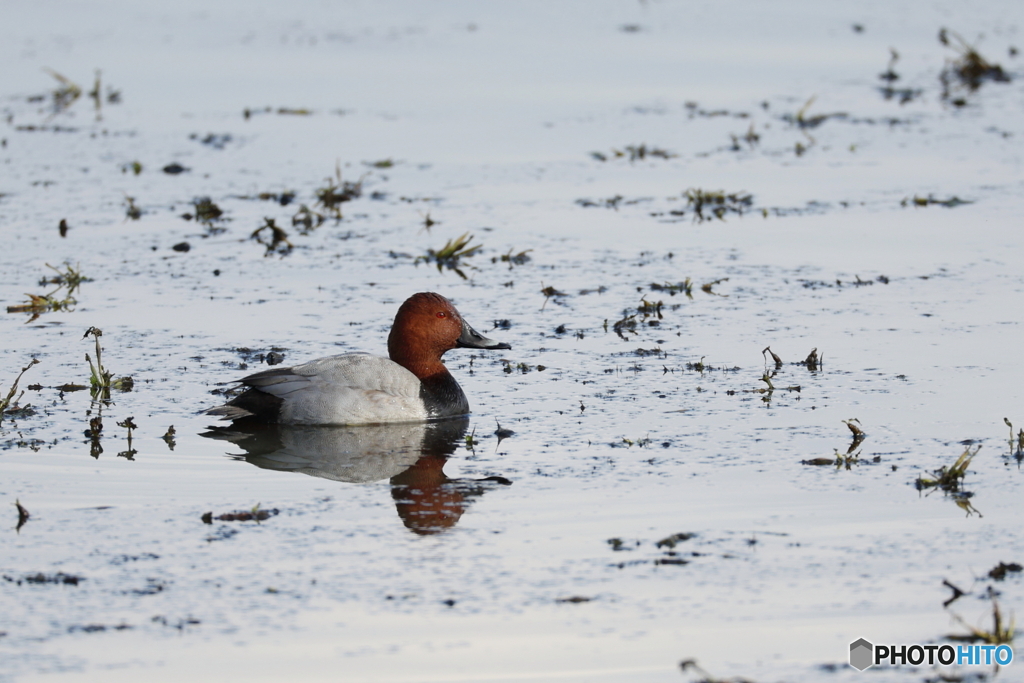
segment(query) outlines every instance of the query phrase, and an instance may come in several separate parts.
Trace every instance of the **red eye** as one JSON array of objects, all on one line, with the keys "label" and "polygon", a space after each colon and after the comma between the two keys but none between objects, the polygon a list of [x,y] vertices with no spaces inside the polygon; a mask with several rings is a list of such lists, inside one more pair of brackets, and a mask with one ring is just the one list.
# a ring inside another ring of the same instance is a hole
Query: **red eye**
[{"label": "red eye", "polygon": [[439,318],[443,318],[447,317],[447,316],[446,312],[442,311],[441,311],[436,314],[436,316]]}]

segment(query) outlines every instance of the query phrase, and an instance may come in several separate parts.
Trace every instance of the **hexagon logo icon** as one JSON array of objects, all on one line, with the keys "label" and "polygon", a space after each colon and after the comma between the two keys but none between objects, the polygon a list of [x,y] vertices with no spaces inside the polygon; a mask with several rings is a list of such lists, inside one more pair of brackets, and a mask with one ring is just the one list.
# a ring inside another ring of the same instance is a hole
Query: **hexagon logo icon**
[{"label": "hexagon logo icon", "polygon": [[849,664],[860,671],[863,671],[873,665],[873,644],[862,637],[850,644]]}]

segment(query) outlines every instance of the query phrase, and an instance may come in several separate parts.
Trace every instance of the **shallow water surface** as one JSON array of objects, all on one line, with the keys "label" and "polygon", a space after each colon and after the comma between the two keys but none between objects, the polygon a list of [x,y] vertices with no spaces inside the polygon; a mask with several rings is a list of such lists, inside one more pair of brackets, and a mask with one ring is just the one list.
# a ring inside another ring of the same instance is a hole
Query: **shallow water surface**
[{"label": "shallow water surface", "polygon": [[[0,297],[5,305],[0,400],[25,365],[16,409],[0,422],[0,507],[9,520],[0,560],[0,681],[70,680],[687,681],[704,675],[679,663],[694,659],[711,677],[774,681],[926,680],[947,673],[1018,680],[1019,662],[1006,667],[879,667],[862,674],[846,665],[849,643],[945,643],[1021,610],[1024,539],[1020,527],[1024,368],[1019,358],[1023,281],[1020,13],[1017,3],[702,3],[609,1],[598,3],[378,3],[251,5],[64,3],[10,6],[0,31],[5,127],[0,135]],[[451,351],[445,359],[474,406],[470,418],[437,425],[240,430],[203,415],[235,380],[280,358],[286,365],[347,350],[381,353],[397,306],[414,291],[442,292],[482,334],[512,344],[512,351]],[[944,27],[961,35],[1005,75],[970,88],[951,71],[962,53],[935,38]],[[98,327],[104,367],[135,384],[105,400],[86,389]],[[979,448],[964,477],[946,490],[917,483]],[[464,233],[479,250],[444,268],[427,257]],[[347,183],[360,190],[334,217],[316,192]],[[87,278],[72,292],[47,279],[70,270]],[[223,212],[203,223],[194,217],[206,196]],[[28,311],[31,295],[50,294],[50,310]]]}]

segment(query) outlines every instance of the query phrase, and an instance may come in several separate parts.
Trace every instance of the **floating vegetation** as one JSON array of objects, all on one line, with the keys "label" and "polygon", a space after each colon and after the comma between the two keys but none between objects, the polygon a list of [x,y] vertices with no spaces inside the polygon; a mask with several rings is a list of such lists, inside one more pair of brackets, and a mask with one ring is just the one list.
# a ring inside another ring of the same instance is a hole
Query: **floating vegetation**
[{"label": "floating vegetation", "polygon": [[720,678],[714,677],[700,667],[695,659],[689,659],[679,662],[680,669],[684,672],[693,671],[702,677],[697,683],[755,683],[749,679],[741,678]]},{"label": "floating vegetation", "polygon": [[340,165],[336,165],[335,177],[325,179],[326,186],[316,189],[317,205],[333,215],[336,220],[341,220],[342,216],[341,205],[361,196],[363,179],[354,182],[342,180]]},{"label": "floating vegetation", "polygon": [[[1016,435],[1014,433],[1014,426],[1008,419],[1004,417],[1004,423],[1010,428],[1009,446],[1011,455],[1015,455],[1018,460],[1024,459],[1024,429],[1020,429]],[[1016,445],[1016,452],[1013,451]]]},{"label": "floating vegetation", "polygon": [[[749,390],[746,390],[746,393],[756,393],[763,394],[762,400],[769,403],[773,394],[777,388],[772,381],[776,374],[774,370],[771,373],[765,372],[759,380],[763,382],[768,386]],[[778,387],[786,391],[794,392],[801,392],[803,388],[799,385],[792,385],[785,387]]]},{"label": "floating vegetation", "polygon": [[1001,562],[988,572],[988,577],[996,581],[1003,581],[1008,573],[1021,573],[1024,569],[1020,563],[1007,563]]},{"label": "floating vegetation", "polygon": [[176,445],[175,435],[176,437],[176,430],[172,424],[167,430],[163,436],[161,437],[165,442],[168,446],[169,450],[173,451]]},{"label": "floating vegetation", "polygon": [[720,278],[710,282],[705,283],[701,285],[701,289],[703,292],[717,296],[727,297],[729,295],[723,295],[716,292],[712,291],[712,289],[715,285],[726,282],[730,279],[728,278]]},{"label": "floating vegetation", "polygon": [[679,532],[671,535],[656,542],[655,545],[658,548],[665,548],[674,549],[677,544],[696,538],[697,534],[693,532]]},{"label": "floating vegetation", "polygon": [[255,197],[259,200],[264,201],[274,201],[283,206],[289,205],[296,198],[296,192],[289,190],[287,191],[279,192],[275,193],[271,192],[261,192]]},{"label": "floating vegetation", "polygon": [[919,207],[924,207],[932,205],[938,205],[947,208],[954,208],[961,205],[972,204],[974,201],[967,200],[963,200],[955,196],[950,197],[946,199],[938,199],[931,195],[924,197],[916,195],[912,198],[904,198],[901,202],[902,207],[912,206]]},{"label": "floating vegetation", "polygon": [[103,425],[102,418],[99,414],[90,419],[88,428],[84,430],[84,434],[89,441],[90,447],[90,455],[96,459],[103,453],[103,448],[100,441],[102,435]]},{"label": "floating vegetation", "polygon": [[867,436],[862,430],[860,426],[860,421],[856,417],[849,420],[841,420],[847,426],[852,433],[855,440],[862,440]]},{"label": "floating vegetation", "polygon": [[469,246],[474,236],[467,232],[456,238],[447,240],[444,246],[437,250],[429,249],[426,255],[416,257],[415,264],[422,262],[435,263],[439,272],[443,272],[446,268],[453,271],[463,279],[468,279],[463,270],[461,261],[474,255],[481,249],[483,245]]},{"label": "floating vegetation", "polygon": [[221,521],[256,521],[257,523],[279,514],[280,510],[275,508],[268,510],[260,509],[260,503],[258,503],[250,510],[231,513],[225,513],[214,517],[212,512],[204,513],[201,517],[202,522],[206,524],[212,524],[214,520]]},{"label": "floating vegetation", "polygon": [[118,453],[118,457],[123,457],[129,460],[134,460],[134,456],[138,453],[136,450],[132,448],[132,442],[133,430],[137,428],[133,417],[129,416],[124,421],[116,422],[117,426],[127,429],[127,450]]},{"label": "floating vegetation", "polygon": [[[211,226],[213,222],[222,218],[224,212],[208,197],[201,197],[193,200],[192,204],[194,208],[194,217],[196,221]],[[189,221],[193,216],[185,213],[184,217]]]},{"label": "floating vegetation", "polygon": [[43,69],[59,82],[59,86],[52,91],[52,107],[54,115],[60,114],[74,104],[82,94],[81,88],[75,83],[61,74],[48,68]]},{"label": "floating vegetation", "polygon": [[[843,420],[853,434],[853,438],[845,454],[840,454],[836,448],[833,458],[817,458],[801,461],[801,464],[812,466],[821,466],[834,465],[836,469],[842,469],[851,470],[853,465],[860,464],[860,451],[856,451],[867,435],[860,428],[858,419],[854,418],[850,420]],[[871,461],[877,463],[881,461],[881,456],[875,456]]]},{"label": "floating vegetation", "polygon": [[56,276],[45,277],[40,280],[40,286],[44,286],[48,284],[55,284],[62,288],[66,288],[69,295],[73,293],[84,282],[91,282],[91,278],[83,276],[77,266],[73,267],[66,260],[63,264],[63,269],[47,264],[45,265],[55,272]]},{"label": "floating vegetation", "polygon": [[514,266],[523,265],[530,261],[531,257],[527,254],[534,250],[528,249],[514,254],[514,249],[510,248],[508,252],[497,257],[492,257],[492,263],[509,263],[509,270],[513,269]]},{"label": "floating vegetation", "polygon": [[819,356],[817,348],[814,348],[808,355],[802,363],[809,371],[817,371],[823,367],[823,355]]},{"label": "floating vegetation", "polygon": [[[73,294],[83,282],[91,281],[91,278],[83,276],[77,266],[72,266],[65,261],[61,269],[48,264],[45,265],[55,272],[55,276],[41,278],[39,285],[43,286],[56,284],[57,288],[44,295],[26,294],[29,299],[27,303],[7,307],[7,313],[16,313],[27,312],[33,314],[28,322],[34,321],[41,313],[60,311],[69,311],[77,302]],[[63,290],[63,296],[57,296]]]},{"label": "floating vegetation", "polygon": [[432,218],[429,211],[425,214],[421,213],[419,214],[423,217],[422,224],[424,229],[429,232],[432,227],[436,225],[440,224],[440,222]]},{"label": "floating vegetation", "polygon": [[3,579],[8,582],[21,586],[23,582],[29,584],[51,584],[78,585],[80,581],[85,581],[84,577],[59,572],[55,574],[49,575],[39,572],[40,573],[26,575],[22,578],[15,578],[8,575],[3,575]]},{"label": "floating vegetation", "polygon": [[930,488],[939,488],[949,493],[956,493],[961,491],[962,484],[972,460],[980,450],[980,445],[972,451],[969,445],[950,467],[943,466],[939,469],[934,471],[934,477],[919,476],[915,483],[918,490],[922,490]]},{"label": "floating vegetation", "polygon": [[943,87],[942,98],[955,106],[966,106],[966,100],[956,95],[960,88],[966,88],[969,93],[976,91],[984,81],[1003,82],[1010,82],[1010,78],[1000,65],[992,63],[980,55],[975,46],[968,44],[958,33],[942,28],[939,33],[938,38],[941,44],[952,49],[959,54],[956,58],[947,62],[939,77]]},{"label": "floating vegetation", "polygon": [[950,612],[954,619],[968,630],[969,634],[947,634],[947,638],[954,641],[967,642],[982,642],[992,645],[1011,644],[1015,637],[1015,619],[1011,617],[1008,624],[1004,622],[998,603],[993,597],[992,606],[993,627],[990,631],[970,625],[961,617],[954,613]]},{"label": "floating vegetation", "polygon": [[894,71],[894,67],[899,59],[899,53],[894,48],[890,48],[890,59],[886,71],[878,75],[880,79],[889,83],[899,80],[900,76]]},{"label": "floating vegetation", "polygon": [[692,293],[693,283],[688,276],[684,281],[675,284],[665,283],[653,283],[649,286],[652,291],[666,292],[671,296],[675,296],[680,293],[685,294],[688,298],[692,299]]},{"label": "floating vegetation", "polygon": [[690,118],[698,117],[707,118],[728,117],[744,119],[749,118],[750,114],[746,112],[733,112],[724,109],[708,110],[701,108],[697,102],[689,101],[684,104]]},{"label": "floating vegetation", "polygon": [[198,141],[202,144],[217,150],[223,150],[229,142],[233,140],[232,134],[227,133],[219,134],[209,133],[205,136],[200,138],[199,134],[194,133],[189,136],[189,139]]},{"label": "floating vegetation", "polygon": [[20,532],[20,530],[27,522],[31,516],[27,509],[21,504],[19,499],[16,499],[15,505],[18,513],[18,522],[16,528],[16,532]]},{"label": "floating vegetation", "polygon": [[26,371],[39,362],[38,359],[33,358],[27,366],[23,367],[18,375],[13,382],[6,396],[0,400],[0,424],[3,420],[4,414],[11,410],[11,406],[17,404],[24,392],[18,393],[19,382]]},{"label": "floating vegetation", "polygon": [[816,128],[828,120],[833,118],[844,120],[850,117],[848,114],[840,112],[828,114],[821,114],[813,116],[808,116],[808,112],[816,99],[816,96],[812,96],[805,103],[795,114],[784,114],[781,118],[791,124],[796,126],[802,130],[807,130]]},{"label": "floating vegetation", "polygon": [[574,202],[578,205],[585,208],[590,208],[594,207],[618,209],[619,203],[623,200],[623,196],[619,195],[612,196],[614,197],[601,200],[579,199]]},{"label": "floating vegetation", "polygon": [[130,170],[136,176],[140,174],[143,170],[143,166],[141,162],[134,160],[136,161],[129,162],[122,165],[121,169],[122,173],[126,173]]},{"label": "floating vegetation", "polygon": [[746,133],[742,136],[738,136],[734,134],[729,134],[732,142],[730,149],[732,151],[741,151],[743,148],[740,143],[741,141],[746,143],[749,148],[753,149],[760,140],[760,136],[756,133],[753,122],[751,123]]},{"label": "floating vegetation", "polygon": [[886,83],[878,89],[886,100],[898,99],[901,105],[909,103],[921,95],[923,91],[921,89],[907,88],[896,88],[893,84],[900,78],[899,74],[895,72],[894,68],[899,59],[899,53],[894,49],[890,47],[890,59],[886,71],[878,75],[880,79]]},{"label": "floating vegetation", "polygon": [[379,160],[371,162],[362,162],[367,166],[377,169],[387,169],[392,168],[399,162],[395,162],[392,158],[387,158],[385,159]]},{"label": "floating vegetation", "polygon": [[495,417],[496,425],[496,429],[494,434],[497,438],[499,447],[502,440],[506,439],[514,435],[516,433],[512,430],[507,428],[503,428]]},{"label": "floating vegetation", "polygon": [[320,226],[325,220],[325,215],[314,211],[304,204],[301,204],[297,212],[292,216],[291,220],[293,227],[298,227],[301,234],[305,235],[315,228]]},{"label": "floating vegetation", "polygon": [[609,155],[599,152],[592,152],[591,157],[599,161],[604,162],[610,159],[616,159],[628,157],[630,162],[641,161],[647,159],[648,157],[666,159],[675,158],[677,155],[664,149],[656,147],[649,147],[645,144],[638,145],[627,145],[622,150],[613,148]]},{"label": "floating vegetation", "polygon": [[470,434],[465,435],[465,448],[470,451],[475,453],[475,447],[480,445],[480,441],[475,438],[475,432],[476,428],[475,426]]},{"label": "floating vegetation", "polygon": [[95,364],[87,352],[86,359],[90,368],[90,392],[93,398],[109,402],[111,388],[124,392],[130,392],[134,387],[134,380],[129,376],[113,379],[113,373],[104,368],[101,356],[102,352],[99,340],[103,333],[100,329],[91,326],[83,336],[83,340],[90,336],[94,337],[96,359]]},{"label": "floating vegetation", "polygon": [[556,304],[562,303],[561,299],[569,295],[559,290],[552,286],[546,286],[541,288],[541,293],[544,295],[545,299],[541,310],[544,310],[548,301],[554,297]]},{"label": "floating vegetation", "polygon": [[143,215],[143,211],[135,203],[135,198],[125,195],[125,210],[127,219],[138,220]]},{"label": "floating vegetation", "polygon": [[697,188],[689,188],[684,192],[683,196],[687,201],[688,206],[694,210],[694,222],[702,222],[713,217],[723,221],[725,214],[730,213],[741,215],[752,207],[752,195],[743,192],[729,193],[722,191],[708,191]]},{"label": "floating vegetation", "polygon": [[515,371],[518,371],[522,374],[526,374],[534,370],[542,372],[548,368],[543,365],[532,366],[523,362],[514,363],[505,359],[501,359],[503,366],[503,372],[510,374]]},{"label": "floating vegetation", "polygon": [[655,317],[659,320],[663,319],[662,309],[664,305],[662,301],[652,302],[648,302],[643,296],[641,302],[637,309],[637,313],[642,316],[642,320],[647,320],[648,318]]},{"label": "floating vegetation", "polygon": [[[253,232],[250,237],[266,247],[265,256],[269,256],[275,253],[277,253],[283,256],[291,252],[294,246],[288,238],[287,232],[276,225],[275,218],[264,217],[265,224]],[[269,231],[270,235],[268,238],[264,236],[264,231]]]},{"label": "floating vegetation", "polygon": [[612,551],[618,552],[625,550],[631,550],[635,547],[640,545],[640,541],[635,541],[632,547],[627,545],[620,537],[607,539],[606,543],[611,547]]}]

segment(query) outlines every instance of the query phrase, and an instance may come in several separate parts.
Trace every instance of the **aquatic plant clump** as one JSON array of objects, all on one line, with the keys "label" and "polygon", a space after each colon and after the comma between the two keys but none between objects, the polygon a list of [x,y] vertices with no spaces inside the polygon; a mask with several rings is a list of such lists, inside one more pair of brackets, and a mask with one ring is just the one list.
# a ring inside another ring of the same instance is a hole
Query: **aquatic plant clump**
[{"label": "aquatic plant clump", "polygon": [[455,238],[447,240],[444,246],[437,250],[428,249],[428,253],[415,259],[416,264],[422,262],[435,263],[440,273],[446,268],[453,271],[463,279],[468,279],[461,267],[461,260],[475,255],[484,245],[469,246],[475,236],[467,232]]},{"label": "aquatic plant clump", "polygon": [[13,382],[5,398],[0,398],[0,423],[2,423],[4,415],[9,409],[11,405],[16,405],[23,393],[18,393],[19,382],[26,371],[39,362],[37,359],[32,359],[28,365],[22,368],[20,372]]}]

